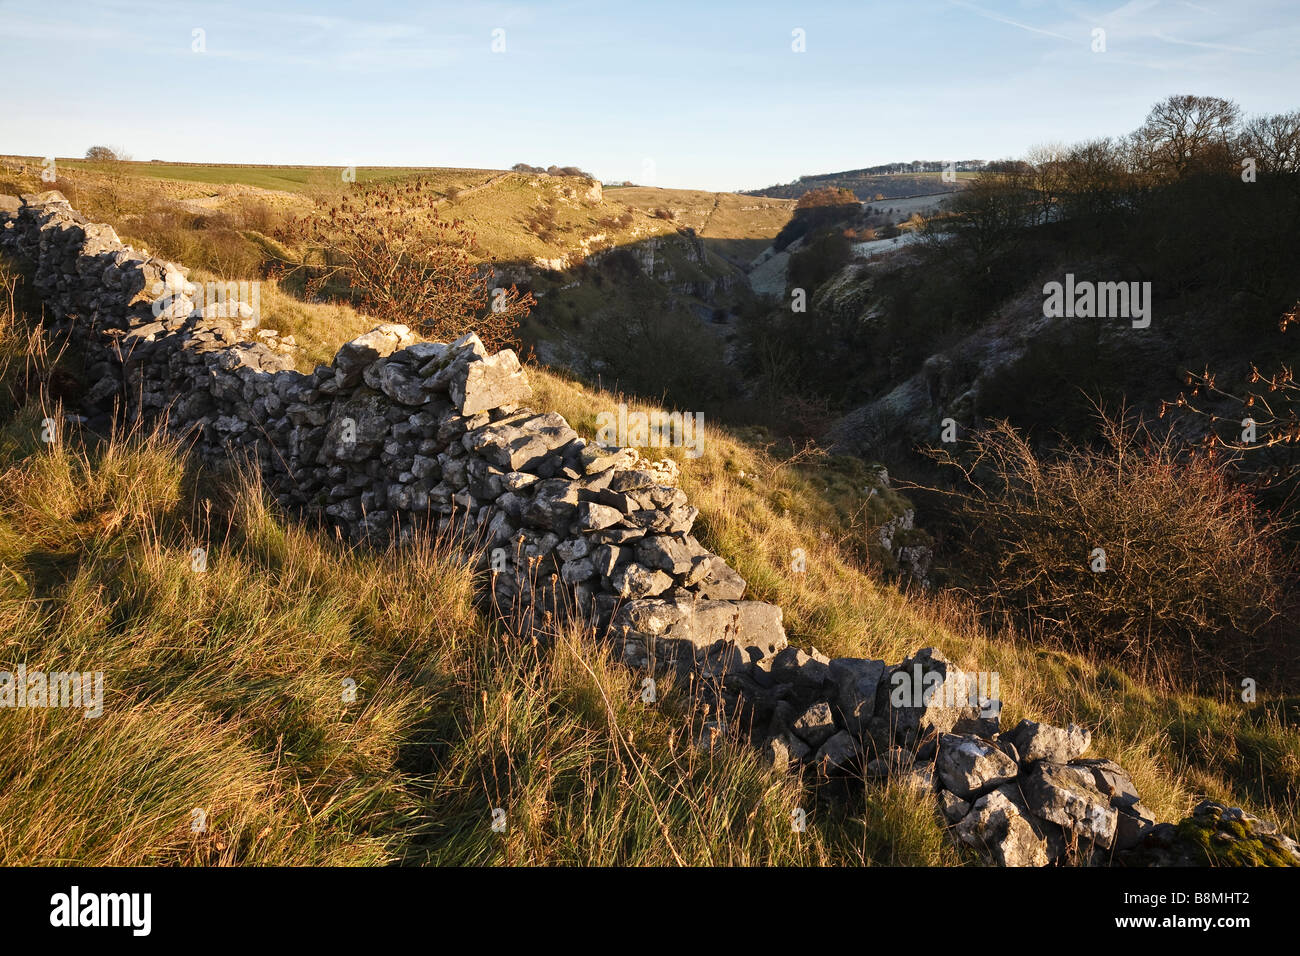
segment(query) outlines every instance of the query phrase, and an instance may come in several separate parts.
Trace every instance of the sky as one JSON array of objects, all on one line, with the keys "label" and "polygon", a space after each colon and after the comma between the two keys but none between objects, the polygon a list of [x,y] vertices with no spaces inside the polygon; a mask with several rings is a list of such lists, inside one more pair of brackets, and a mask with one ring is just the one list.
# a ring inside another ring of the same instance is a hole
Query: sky
[{"label": "sky", "polygon": [[136,160],[351,166],[449,166],[506,168],[518,162],[580,166],[603,180],[716,190],[756,188],[814,174],[915,159],[946,160],[1016,157],[1035,145],[1125,134],[1138,126],[1156,100],[1181,92],[1233,98],[1247,114],[1300,110],[1300,2],[1243,0],[1138,0],[1120,5],[1059,0],[856,2],[461,2],[186,2],[182,0],[99,0],[93,3],[1,0],[0,154],[73,157],[95,144],[119,145]]}]

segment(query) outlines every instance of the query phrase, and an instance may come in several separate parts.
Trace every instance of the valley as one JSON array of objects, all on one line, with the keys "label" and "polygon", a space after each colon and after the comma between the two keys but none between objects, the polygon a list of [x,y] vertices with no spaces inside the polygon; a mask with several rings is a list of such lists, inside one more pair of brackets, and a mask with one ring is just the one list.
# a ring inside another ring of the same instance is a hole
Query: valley
[{"label": "valley", "polygon": [[[62,199],[159,266],[162,308],[122,331],[143,350],[176,334],[192,365],[215,349],[213,379],[160,379],[162,362],[134,372],[150,409],[178,388],[177,420],[199,423],[207,466],[269,427],[273,499],[214,470],[204,500],[236,501],[207,586],[298,588],[305,572],[247,544],[261,534],[293,542],[310,566],[353,594],[334,639],[365,617],[383,576],[433,573],[402,558],[335,551],[295,516],[303,508],[362,542],[420,507],[471,508],[500,535],[521,530],[521,550],[489,565],[493,574],[545,559],[581,599],[649,601],[619,619],[647,631],[618,645],[626,663],[649,666],[656,616],[693,587],[698,599],[766,609],[760,631],[781,634],[747,684],[705,699],[664,681],[662,716],[631,718],[668,785],[626,826],[653,833],[658,812],[681,813],[677,734],[688,727],[698,754],[730,728],[710,707],[746,713],[758,751],[725,749],[716,757],[750,794],[718,813],[751,812],[764,775],[778,769],[780,800],[817,806],[816,839],[794,844],[766,828],[753,851],[723,851],[716,822],[685,851],[611,841],[584,858],[637,863],[697,860],[1026,865],[1114,863],[1096,848],[1080,854],[1041,835],[990,837],[989,814],[1051,820],[1056,791],[987,740],[1045,732],[1070,738],[1047,764],[1073,768],[1088,745],[1143,795],[1141,813],[1121,813],[1133,861],[1189,859],[1201,852],[1154,824],[1228,833],[1227,799],[1295,831],[1294,608],[1286,484],[1242,487],[1277,473],[1200,464],[1186,449],[1215,431],[1189,417],[1157,433],[1167,403],[1212,365],[1229,391],[1251,385],[1250,364],[1292,361],[1285,307],[1300,298],[1293,248],[1277,240],[1294,224],[1291,180],[1277,170],[1256,192],[1230,199],[1222,168],[1153,182],[1119,167],[1080,188],[1081,158],[1064,152],[1048,162],[980,164],[945,181],[941,171],[831,173],[749,193],[604,184],[588,175],[522,169],[273,167],[0,158],[4,214]],[[118,468],[174,482],[191,467],[173,444],[97,445],[112,424],[113,359],[80,351],[63,320],[40,326],[40,305],[17,295],[33,273],[9,261],[10,328],[52,335],[37,375],[12,381],[7,467],[28,476],[21,436],[35,410],[28,390],[70,403],[69,427],[85,428],[84,465],[59,459],[59,493],[78,500]],[[955,717],[942,746],[1037,791],[1032,803],[971,807],[982,791],[944,758],[943,824],[916,792],[938,787],[915,738],[853,718],[854,683],[827,692],[818,674],[878,670],[943,688],[955,709],[967,698],[943,674],[968,675],[974,712]],[[498,859],[495,845],[400,825],[396,809],[375,841],[348,846],[345,825],[323,852],[291,840],[203,847],[207,861],[479,862]],[[494,646],[496,620],[479,616],[482,590],[450,551],[427,555],[453,590],[383,624],[384,631],[462,620],[482,647]],[[416,679],[440,713],[453,776],[494,757],[450,725],[505,719]],[[40,583],[15,542],[32,533],[39,486],[29,476],[0,508],[0,556],[28,589]],[[110,518],[113,547],[158,560],[151,548],[182,549],[160,510]],[[187,289],[249,287],[245,312],[199,309],[196,338],[168,311]],[[506,298],[514,310],[500,326],[523,360],[452,333],[420,342],[421,321],[486,334]],[[399,805],[424,790],[471,816],[485,810],[438,773],[401,779]],[[491,592],[532,602],[510,626],[528,634],[538,607],[557,614],[558,595],[535,583]],[[604,482],[621,474],[619,488],[582,485],[582,520],[604,551],[570,535],[565,482]],[[1218,232],[1174,248],[1153,235],[1191,235],[1188,209],[1218,208]],[[637,697],[627,672],[610,670],[565,692]],[[539,834],[509,851],[531,863],[580,859]],[[135,861],[199,859],[147,833],[128,852]],[[486,680],[494,696],[531,679],[516,659],[499,659]],[[419,708],[382,691],[407,730],[373,729],[377,747],[399,746]],[[242,395],[235,368],[286,376],[282,392]],[[539,720],[544,698],[527,694],[537,746],[579,746]],[[549,777],[527,814],[542,814],[574,780],[568,772]],[[623,775],[632,764],[583,751],[582,774]],[[406,664],[378,645],[373,680],[388,688]],[[430,310],[410,288],[438,291],[429,272],[464,295]],[[133,603],[112,612],[163,635],[169,626]],[[361,276],[374,249],[405,292]],[[1100,552],[1109,578],[1079,586],[1080,561]],[[1267,226],[1265,261],[1255,272],[1240,250]],[[1236,688],[1268,672],[1262,699],[1239,707]],[[431,651],[477,688],[453,642]],[[432,400],[420,389],[447,391],[457,409],[407,413]],[[568,653],[585,663],[605,653],[574,632]],[[186,629],[208,629],[214,592],[187,617]],[[1288,420],[1270,405],[1259,433],[1277,438]],[[490,398],[471,397],[468,367],[483,368]],[[361,770],[371,794],[385,789],[382,761]],[[637,545],[641,521],[678,543]],[[461,427],[483,460],[457,461]],[[765,692],[775,667],[797,691]],[[578,829],[616,825],[593,807]],[[316,448],[337,440],[344,451],[318,465]],[[526,373],[535,417],[513,390]],[[1208,414],[1230,409],[1232,396],[1219,388]],[[266,723],[257,699],[230,705]],[[337,681],[337,662],[313,671],[313,681]],[[266,611],[239,621],[248,643]],[[628,473],[660,482],[653,498]],[[95,295],[68,315],[104,309]],[[31,615],[24,591],[10,613]],[[56,533],[84,534],[72,517]]]}]

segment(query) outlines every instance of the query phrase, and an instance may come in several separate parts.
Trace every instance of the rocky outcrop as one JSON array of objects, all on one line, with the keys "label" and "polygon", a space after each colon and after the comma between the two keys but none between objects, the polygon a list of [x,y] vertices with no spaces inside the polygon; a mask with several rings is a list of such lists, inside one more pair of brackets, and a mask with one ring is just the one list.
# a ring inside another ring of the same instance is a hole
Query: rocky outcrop
[{"label": "rocky outcrop", "polygon": [[[1089,360],[1111,367],[1165,369],[1178,353],[1179,323],[1156,324],[1135,336],[1129,321],[1045,317],[1041,284],[1032,284],[1020,294],[1002,303],[996,312],[943,351],[928,356],[918,367],[900,368],[892,372],[887,384],[874,390],[866,403],[848,411],[828,429],[825,438],[830,448],[847,454],[878,454],[883,447],[909,448],[953,440],[942,438],[946,420],[951,419],[964,437],[969,429],[980,428],[1006,414],[1007,393],[1022,376],[1033,375],[1046,356],[1076,354],[1080,342],[1088,342]],[[847,267],[819,291],[813,306],[834,315],[855,316],[856,326],[870,330],[881,320],[881,307],[872,294],[877,270],[864,272],[856,265]]]}]

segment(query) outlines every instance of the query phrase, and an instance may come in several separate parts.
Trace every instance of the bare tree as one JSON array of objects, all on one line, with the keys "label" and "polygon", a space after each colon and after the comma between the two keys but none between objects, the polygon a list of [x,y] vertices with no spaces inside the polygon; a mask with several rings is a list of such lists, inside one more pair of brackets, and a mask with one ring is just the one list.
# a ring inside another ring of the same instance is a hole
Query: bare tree
[{"label": "bare tree", "polygon": [[1113,209],[1117,201],[1117,191],[1125,186],[1129,172],[1122,149],[1108,138],[1104,138],[1080,143],[1071,148],[1065,160],[1062,189],[1065,195],[1063,212],[1067,216],[1103,214]]},{"label": "bare tree", "polygon": [[1166,177],[1181,178],[1195,171],[1226,168],[1232,161],[1231,145],[1235,137],[1240,115],[1240,108],[1231,101],[1217,97],[1186,95],[1174,95],[1157,104],[1151,111],[1137,134],[1145,152],[1145,158],[1154,171]]},{"label": "bare tree", "polygon": [[1240,142],[1244,156],[1254,158],[1262,171],[1277,174],[1300,172],[1300,111],[1255,117],[1243,129]]},{"label": "bare tree", "polygon": [[978,273],[984,273],[1000,254],[1023,239],[1023,229],[1034,221],[1037,213],[1032,190],[1033,170],[1026,163],[990,164],[989,171],[983,172],[966,188],[955,194],[947,207],[952,214],[942,223],[942,228],[953,236],[956,243],[971,254]]},{"label": "bare tree", "polygon": [[1067,161],[1069,149],[1061,143],[1048,143],[1033,146],[1026,155],[1026,159],[1032,168],[1032,185],[1040,221],[1050,218],[1066,184]]}]

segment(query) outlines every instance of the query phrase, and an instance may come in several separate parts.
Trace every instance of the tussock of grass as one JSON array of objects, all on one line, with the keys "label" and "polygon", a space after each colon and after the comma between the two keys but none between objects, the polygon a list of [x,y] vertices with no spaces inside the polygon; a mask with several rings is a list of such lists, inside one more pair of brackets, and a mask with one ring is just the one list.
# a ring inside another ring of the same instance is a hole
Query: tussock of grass
[{"label": "tussock of grass", "polygon": [[[861,785],[794,780],[762,768],[756,751],[731,738],[705,754],[693,746],[705,715],[692,711],[686,690],[661,681],[657,705],[642,704],[640,678],[614,662],[589,632],[572,624],[547,648],[520,639],[509,622],[491,623],[475,608],[475,574],[437,541],[423,539],[383,552],[354,549],[276,512],[248,476],[219,480],[187,470],[183,447],[158,433],[118,435],[82,446],[74,430],[52,445],[38,438],[49,397],[31,394],[0,429],[0,670],[104,672],[103,714],[89,719],[79,709],[29,708],[0,712],[0,864],[717,864],[954,863],[959,859],[935,826],[932,806]],[[0,353],[16,355],[16,316],[6,309]],[[51,356],[37,335],[35,382],[49,380]],[[11,362],[0,368],[5,389],[28,367]],[[492,810],[506,811],[506,833],[492,832]],[[808,813],[805,833],[791,826],[796,807]],[[194,548],[206,551],[206,571],[193,570]],[[355,681],[356,701],[345,701],[344,681]]]},{"label": "tussock of grass", "polygon": [[[0,520],[0,669],[104,671],[104,715],[86,719],[79,710],[28,709],[0,714],[0,828],[4,864],[760,864],[955,862],[926,805],[860,789],[845,804],[761,767],[755,750],[732,740],[705,755],[692,745],[703,715],[688,712],[686,692],[666,683],[655,708],[641,703],[638,678],[613,662],[589,634],[574,626],[546,649],[485,621],[473,607],[473,573],[433,541],[380,553],[355,551],[273,513],[250,481],[212,488],[185,472],[177,446],[154,433],[90,447],[52,446],[4,462]],[[807,832],[795,833],[789,813],[798,806],[809,811]],[[192,570],[193,547],[207,548],[207,571]],[[507,813],[506,834],[491,831],[492,809]],[[190,830],[195,808],[207,813],[204,833]],[[356,703],[343,701],[343,680],[356,681]],[[21,416],[7,430],[29,430],[32,416]]]}]

